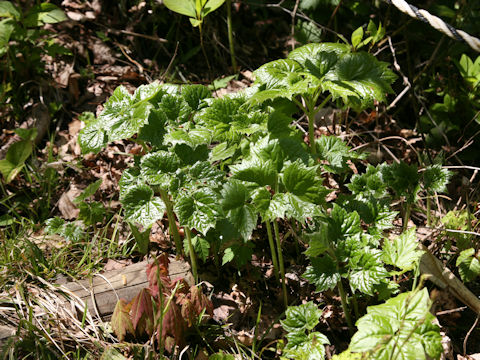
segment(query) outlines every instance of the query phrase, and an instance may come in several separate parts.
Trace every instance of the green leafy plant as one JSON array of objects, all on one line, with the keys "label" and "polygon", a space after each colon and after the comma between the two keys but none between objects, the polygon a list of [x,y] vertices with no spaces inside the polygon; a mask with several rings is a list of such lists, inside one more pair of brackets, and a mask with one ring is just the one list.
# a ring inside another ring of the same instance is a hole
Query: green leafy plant
[{"label": "green leafy plant", "polygon": [[37,135],[37,128],[33,128],[28,130],[24,129],[17,129],[16,132],[21,138],[21,140],[14,143],[8,148],[5,159],[0,160],[0,173],[4,176],[5,183],[9,183],[18,175],[25,165],[25,161],[29,158],[32,153],[34,145],[34,141]]},{"label": "green leafy plant", "polygon": [[355,51],[369,44],[371,47],[381,40],[382,40],[385,35],[385,29],[380,22],[377,28],[376,24],[370,19],[367,29],[368,37],[364,38],[364,32],[363,27],[359,27],[352,33],[351,40],[352,45]]},{"label": "green leafy plant", "polygon": [[[320,44],[309,44],[293,50],[285,60],[275,60],[262,66],[254,72],[256,77],[257,93],[252,97],[252,101],[261,102],[271,101],[280,98],[285,98],[294,103],[307,116],[309,124],[309,137],[311,153],[316,154],[314,131],[315,114],[331,99],[341,98],[346,106],[359,110],[373,105],[374,100],[385,101],[387,93],[393,92],[390,86],[396,78],[386,63],[377,61],[371,54],[363,52],[352,52],[348,45],[335,43],[322,43]],[[328,94],[319,105],[317,104],[321,94],[328,90]]]},{"label": "green leafy plant", "polygon": [[438,359],[443,352],[442,341],[438,326],[433,323],[436,318],[429,312],[431,304],[426,288],[422,290],[404,293],[388,300],[383,304],[367,307],[367,314],[357,321],[358,331],[354,335],[349,346],[349,351],[363,353],[370,359],[425,359],[429,358]]},{"label": "green leafy plant", "polygon": [[203,41],[202,26],[204,19],[207,15],[220,7],[226,1],[227,3],[227,23],[230,51],[233,70],[236,71],[237,65],[235,55],[232,24],[231,5],[231,0],[165,0],[163,3],[170,10],[183,15],[188,16],[192,26],[199,27],[201,46],[203,52],[209,68],[210,68]]},{"label": "green leafy plant", "polygon": [[470,57],[463,53],[458,63],[457,61],[457,66],[460,71],[461,75],[465,81],[468,85],[473,91],[478,93],[479,89],[480,81],[480,55],[474,62]]},{"label": "green leafy plant", "polygon": [[286,309],[286,319],[280,321],[283,328],[287,333],[286,337],[288,341],[282,352],[282,358],[304,360],[325,359],[325,344],[330,344],[328,339],[324,334],[312,330],[318,325],[322,312],[313,302],[309,302],[298,306],[291,306]]},{"label": "green leafy plant", "polygon": [[201,28],[204,18],[210,13],[214,11],[222,5],[226,0],[165,0],[164,5],[170,10],[180,14],[188,16],[191,23],[195,27],[199,26]]},{"label": "green leafy plant", "polygon": [[[42,25],[58,23],[67,19],[62,10],[52,3],[44,2],[39,2],[24,12],[11,1],[0,1],[0,71],[5,74],[0,85],[0,103],[5,104],[12,103],[17,104],[19,114],[21,106],[26,100],[25,86],[19,86],[24,81],[41,76],[44,72],[41,56],[47,54],[54,57],[58,54],[70,54],[67,49],[57,44],[51,32],[41,29]],[[6,101],[12,97],[17,101]]]},{"label": "green leafy plant", "polygon": [[440,165],[434,165],[426,168],[423,174],[423,185],[425,190],[427,194],[426,203],[427,201],[427,226],[431,226],[432,223],[431,218],[431,197],[436,195],[436,193],[444,192],[446,191],[446,187],[452,174],[447,169],[443,169]]},{"label": "green leafy plant", "polygon": [[466,282],[470,282],[477,278],[480,274],[480,264],[479,257],[474,248],[470,248],[465,250],[461,251],[456,261],[456,265],[458,269],[462,281]]},{"label": "green leafy plant", "polygon": [[83,221],[84,224],[88,226],[92,225],[95,226],[97,222],[101,222],[104,218],[106,212],[105,208],[101,202],[91,201],[85,201],[89,198],[95,194],[100,187],[102,183],[102,179],[100,179],[95,182],[87,186],[79,196],[72,201],[79,207],[79,220]]}]

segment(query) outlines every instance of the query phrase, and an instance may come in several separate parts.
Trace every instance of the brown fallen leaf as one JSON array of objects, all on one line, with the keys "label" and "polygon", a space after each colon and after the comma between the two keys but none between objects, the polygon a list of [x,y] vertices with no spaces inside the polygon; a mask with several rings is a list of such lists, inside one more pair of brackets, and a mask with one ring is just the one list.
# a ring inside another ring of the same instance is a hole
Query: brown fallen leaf
[{"label": "brown fallen leaf", "polygon": [[130,260],[118,260],[108,259],[107,263],[105,264],[104,269],[106,271],[122,269],[133,262]]},{"label": "brown fallen leaf", "polygon": [[73,201],[82,191],[76,188],[73,185],[70,189],[62,194],[58,202],[58,208],[61,213],[63,218],[68,220],[77,218],[79,214],[80,210],[76,207]]}]

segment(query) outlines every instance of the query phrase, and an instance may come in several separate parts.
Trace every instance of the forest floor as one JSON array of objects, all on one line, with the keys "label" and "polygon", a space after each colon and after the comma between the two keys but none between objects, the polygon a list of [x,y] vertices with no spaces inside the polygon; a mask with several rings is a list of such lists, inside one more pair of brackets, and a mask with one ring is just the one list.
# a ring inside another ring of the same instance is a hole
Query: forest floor
[{"label": "forest floor", "polygon": [[[291,36],[291,12],[282,11],[280,6],[256,7],[245,2],[236,2],[233,7],[237,23],[246,26],[237,37],[239,71],[233,72],[227,50],[228,46],[222,20],[213,19],[203,35],[211,58],[210,70],[205,63],[196,29],[179,30],[190,23],[175,18],[175,26],[169,26],[170,17],[161,5],[142,2],[128,7],[114,2],[64,0],[60,6],[68,17],[67,21],[46,26],[58,44],[68,49],[70,54],[53,57],[42,54],[45,72],[29,85],[29,100],[21,106],[22,112],[6,111],[0,123],[0,159],[4,158],[9,147],[21,139],[14,129],[36,127],[41,136],[37,137],[32,155],[20,173],[11,182],[1,179],[0,221],[1,263],[0,324],[8,336],[0,340],[4,358],[67,358],[138,359],[146,357],[156,341],[146,338],[127,338],[128,342],[119,342],[108,322],[110,316],[85,315],[73,296],[65,307],[65,293],[57,285],[120,272],[145,260],[152,264],[161,253],[189,267],[187,260],[177,256],[170,237],[167,217],[155,223],[149,236],[150,252],[146,257],[137,251],[130,227],[124,222],[119,194],[119,181],[124,171],[134,164],[134,156],[143,153],[142,145],[133,141],[115,141],[96,154],[83,154],[77,137],[84,126],[84,111],[99,115],[105,102],[119,85],[124,85],[132,94],[138,86],[154,81],[213,85],[213,97],[222,97],[249,87],[255,81],[254,70],[266,62],[285,57],[298,42]],[[449,211],[468,212],[468,220],[453,230],[471,231],[477,244],[478,202],[478,161],[469,163],[457,157],[464,149],[463,142],[443,144],[438,150],[426,147],[424,134],[401,118],[404,112],[379,104],[376,108],[358,113],[335,109],[333,102],[318,119],[314,136],[337,135],[353,149],[369,153],[368,158],[349,164],[352,174],[358,174],[369,165],[399,161],[418,163],[429,156],[441,155],[455,171],[446,194],[438,197],[435,206],[436,226],[427,226],[426,201],[419,201],[412,210],[409,226],[417,226],[417,239],[460,278],[454,259],[455,246],[445,250],[444,243],[456,243],[459,238],[445,232],[441,220]],[[211,319],[192,334],[185,335],[189,359],[208,359],[207,355],[221,350],[236,355],[235,359],[254,358],[278,359],[285,333],[279,322],[285,315],[281,288],[275,278],[269,250],[265,245],[266,229],[259,225],[252,235],[253,256],[240,270],[233,261],[219,269],[210,258],[199,267],[199,279],[213,306]],[[306,241],[297,239],[291,223],[282,220],[279,224],[282,239],[289,304],[294,306],[312,300],[323,309],[318,329],[330,339],[326,352],[327,359],[347,349],[351,335],[342,309],[341,298],[333,289],[319,293],[302,276],[308,263],[304,254]],[[440,287],[438,282],[426,280],[433,306],[430,311],[437,316],[444,342],[445,359],[480,359],[480,329],[477,325],[478,317],[468,300],[462,302],[462,288]],[[101,185],[90,199],[102,205],[101,219],[86,227],[80,220],[82,209],[76,200],[88,186],[101,179]],[[395,94],[388,101],[397,101],[397,108],[408,108],[413,92],[395,100],[405,87],[400,70]],[[326,201],[331,202],[346,189],[335,176],[324,176],[324,185],[335,190]],[[64,233],[54,234],[48,219],[61,218],[67,226]],[[411,286],[413,275],[409,273],[396,278],[400,286]],[[479,278],[464,285],[478,297],[480,292]],[[296,124],[308,140],[308,121],[300,117]],[[396,218],[392,234],[400,234],[403,223]],[[168,27],[182,34],[175,36],[157,31]],[[386,42],[384,52],[391,58],[394,48]],[[361,297],[358,304],[363,313],[369,303]],[[348,120],[343,124],[337,124],[340,118]]]}]

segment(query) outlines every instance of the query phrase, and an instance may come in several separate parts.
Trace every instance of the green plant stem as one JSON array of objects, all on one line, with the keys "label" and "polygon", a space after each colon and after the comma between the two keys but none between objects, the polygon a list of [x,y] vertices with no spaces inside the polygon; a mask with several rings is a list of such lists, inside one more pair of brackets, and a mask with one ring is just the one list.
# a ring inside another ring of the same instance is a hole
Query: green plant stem
[{"label": "green plant stem", "polygon": [[176,223],[175,216],[173,210],[173,205],[171,201],[169,196],[165,190],[161,189],[160,191],[160,195],[166,207],[167,216],[169,223],[169,230],[171,235],[173,236],[176,248],[177,255],[183,255],[183,248],[182,243],[178,229]]},{"label": "green plant stem", "polygon": [[184,228],[186,237],[187,239],[189,249],[189,253],[192,269],[193,274],[195,283],[196,285],[198,282],[198,276],[197,267],[196,256],[195,251],[192,244],[191,235],[191,231],[189,227],[185,226]]},{"label": "green plant stem", "polygon": [[199,27],[200,39],[200,43],[203,55],[204,55],[207,65],[210,75],[211,76],[212,71],[205,48],[203,39],[202,24],[200,23]]},{"label": "green plant stem", "polygon": [[278,263],[275,246],[273,238],[271,226],[269,221],[265,221],[268,239],[271,252],[272,261],[274,269],[274,274],[277,281],[279,281],[279,270]]},{"label": "green plant stem", "polygon": [[237,71],[237,64],[235,54],[234,44],[233,33],[232,19],[231,6],[231,0],[226,0],[227,14],[227,26],[228,34],[229,46],[233,71],[235,74]]},{"label": "green plant stem", "polygon": [[427,194],[426,202],[427,208],[427,227],[431,227],[431,199],[430,195]]},{"label": "green plant stem", "polygon": [[355,318],[355,319],[359,319],[360,318],[357,297],[356,298],[356,294],[353,290],[352,293],[352,302],[354,310]]},{"label": "green plant stem", "polygon": [[314,156],[316,154],[315,135],[315,130],[314,126],[315,120],[315,113],[314,111],[310,111],[307,115],[308,119],[308,128],[309,140],[311,152]]},{"label": "green plant stem", "polygon": [[278,254],[278,258],[279,264],[282,283],[283,298],[285,307],[286,309],[288,306],[288,302],[286,284],[285,273],[283,257],[282,249],[279,232],[278,226],[278,222],[275,220],[273,223],[274,230],[277,248]]},{"label": "green plant stem", "polygon": [[297,257],[297,259],[299,258],[301,253],[298,240],[297,239],[297,235],[298,231],[297,224],[295,219],[292,219],[291,222],[292,232],[295,249]]},{"label": "green plant stem", "polygon": [[311,152],[314,156],[316,154],[315,137],[315,117],[319,110],[323,108],[330,99],[331,99],[332,95],[328,95],[322,102],[319,106],[315,107],[315,105],[318,95],[315,95],[311,100],[305,99],[307,112],[306,113],[308,120],[308,129],[309,139]]},{"label": "green plant stem", "polygon": [[408,221],[410,216],[411,208],[411,204],[407,202],[406,205],[404,217],[403,222],[403,231],[406,231],[408,227]]},{"label": "green plant stem", "polygon": [[340,294],[342,307],[344,312],[346,321],[349,328],[350,333],[353,334],[354,330],[352,321],[347,302],[347,298],[346,295],[341,279],[337,282],[337,286]]}]

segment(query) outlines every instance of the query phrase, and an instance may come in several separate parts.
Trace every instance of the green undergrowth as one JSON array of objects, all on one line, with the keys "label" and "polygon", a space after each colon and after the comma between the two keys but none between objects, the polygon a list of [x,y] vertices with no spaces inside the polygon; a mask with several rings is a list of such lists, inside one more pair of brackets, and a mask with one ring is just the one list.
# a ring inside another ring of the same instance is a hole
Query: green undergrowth
[{"label": "green undergrowth", "polygon": [[[110,142],[128,139],[141,145],[144,152],[136,157],[134,166],[124,172],[120,181],[120,200],[123,206],[124,221],[128,223],[137,242],[137,250],[146,255],[149,251],[149,235],[153,224],[167,214],[170,238],[178,256],[188,256],[196,284],[201,280],[200,267],[212,260],[218,271],[229,262],[241,271],[251,258],[254,247],[263,246],[269,249],[275,277],[282,290],[282,301],[288,317],[282,324],[288,333],[283,357],[299,359],[320,359],[324,357],[324,345],[330,342],[322,333],[313,332],[321,312],[314,303],[300,308],[308,326],[288,319],[298,310],[290,305],[298,300],[287,288],[282,228],[285,221],[291,225],[307,266],[302,276],[320,293],[331,290],[338,292],[346,322],[352,338],[349,350],[376,358],[404,359],[439,358],[441,351],[439,330],[428,313],[429,303],[427,290],[416,287],[419,260],[423,252],[419,250],[415,229],[407,226],[413,208],[420,200],[420,194],[427,195],[427,217],[430,224],[431,198],[444,190],[451,174],[439,164],[423,167],[420,172],[416,165],[403,162],[383,163],[375,167],[368,165],[363,172],[352,175],[349,163],[363,163],[366,154],[358,153],[336,136],[314,136],[314,116],[331,100],[341,107],[358,111],[373,106],[375,101],[384,101],[396,77],[386,63],[377,61],[374,56],[343,44],[324,43],[307,45],[291,52],[287,59],[270,62],[255,70],[256,82],[244,91],[214,99],[206,87],[199,85],[175,85],[154,83],[140,86],[132,95],[123,86],[116,89],[97,118],[91,116],[79,137],[83,152],[98,152]],[[162,333],[171,337],[176,345],[185,344],[184,331],[178,328],[180,323],[170,321],[180,300],[170,300],[189,289],[184,287],[157,299],[151,285],[129,303],[119,303],[113,318],[115,333],[122,339],[127,335],[138,337]],[[309,145],[303,141],[303,134],[292,125],[301,114],[308,119]],[[326,197],[338,189],[324,186],[326,176],[333,177],[343,189],[332,203]],[[156,343],[160,352],[175,353],[175,347],[158,336]],[[406,273],[413,279],[412,292],[406,292],[397,281]],[[395,326],[382,318],[389,307],[397,309],[398,321]],[[399,217],[403,222],[403,232],[393,236],[394,222]],[[210,318],[208,311],[196,312],[199,324]],[[367,330],[369,322],[378,323],[378,329]],[[365,305],[385,301],[383,305],[368,307],[365,315]],[[176,220],[185,234],[182,241]],[[394,201],[400,205],[397,212],[391,205]]]}]

